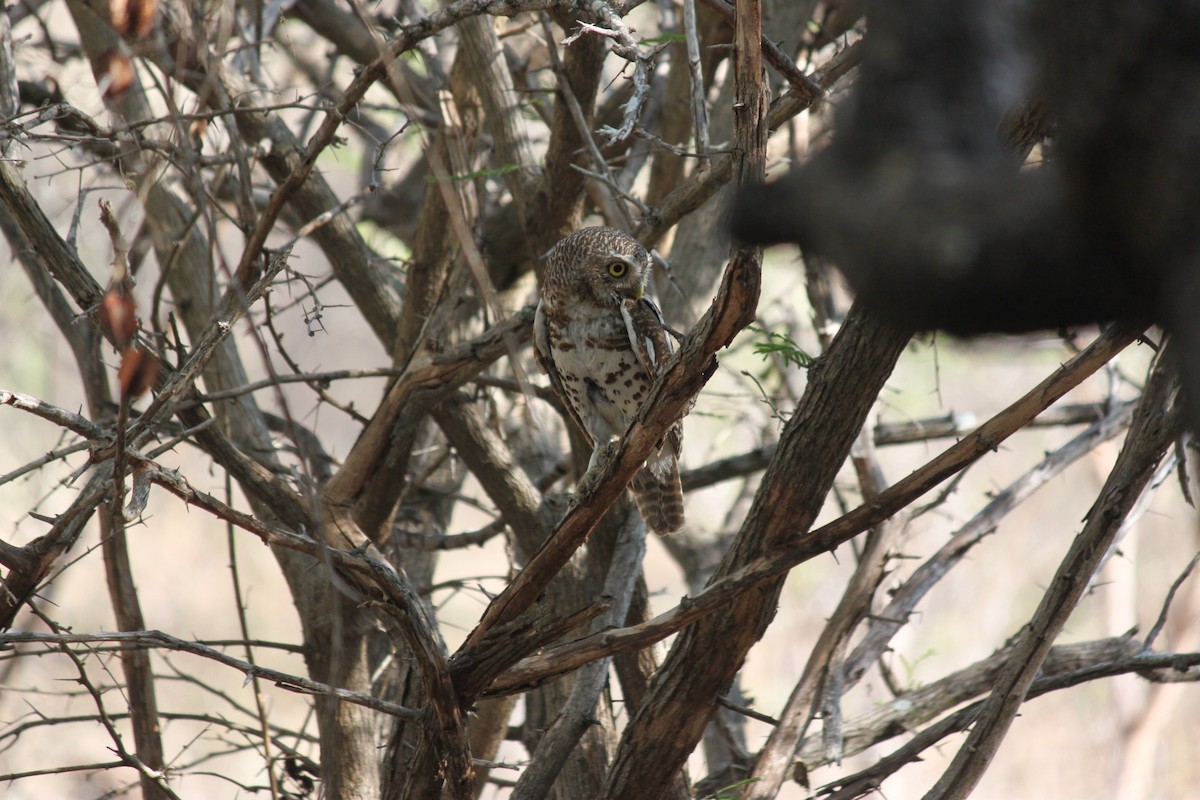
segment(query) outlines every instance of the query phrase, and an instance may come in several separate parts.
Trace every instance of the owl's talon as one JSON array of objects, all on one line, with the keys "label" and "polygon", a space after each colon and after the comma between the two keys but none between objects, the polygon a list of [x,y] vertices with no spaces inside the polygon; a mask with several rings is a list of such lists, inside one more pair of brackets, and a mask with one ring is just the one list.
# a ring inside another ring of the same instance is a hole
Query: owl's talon
[{"label": "owl's talon", "polygon": [[589,460],[588,472],[594,471],[598,465],[605,465],[614,458],[620,446],[621,441],[621,437],[614,434],[605,442],[597,443]]},{"label": "owl's talon", "polygon": [[613,434],[608,441],[596,444],[589,462],[588,469],[578,483],[578,494],[586,496],[592,493],[596,486],[599,474],[615,459],[619,451],[621,443],[621,437]]}]

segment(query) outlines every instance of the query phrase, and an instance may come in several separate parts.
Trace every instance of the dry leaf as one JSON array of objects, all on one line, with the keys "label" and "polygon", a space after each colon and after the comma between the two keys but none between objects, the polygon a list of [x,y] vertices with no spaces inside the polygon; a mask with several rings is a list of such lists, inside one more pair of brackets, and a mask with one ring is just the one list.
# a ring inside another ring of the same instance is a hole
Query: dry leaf
[{"label": "dry leaf", "polygon": [[811,789],[810,785],[808,771],[806,765],[800,761],[793,762],[792,776],[792,780],[806,790]]},{"label": "dry leaf", "polygon": [[122,357],[118,375],[119,390],[122,401],[135,399],[143,394],[153,386],[159,372],[159,362],[155,355],[138,346],[126,351]]},{"label": "dry leaf", "polygon": [[109,289],[104,295],[99,311],[99,320],[103,330],[108,333],[118,350],[125,350],[132,342],[137,333],[138,325],[135,302],[124,285],[119,284]]},{"label": "dry leaf", "polygon": [[109,11],[111,23],[118,33],[124,36],[133,35],[137,38],[144,38],[150,34],[157,11],[158,0],[109,0]]},{"label": "dry leaf", "polygon": [[93,70],[102,96],[107,97],[117,96],[126,91],[132,86],[135,74],[132,61],[125,55],[115,50],[111,50],[104,53],[96,59]]},{"label": "dry leaf", "polygon": [[195,147],[199,150],[203,147],[204,137],[207,132],[210,122],[206,119],[195,119],[189,127],[189,134]]}]

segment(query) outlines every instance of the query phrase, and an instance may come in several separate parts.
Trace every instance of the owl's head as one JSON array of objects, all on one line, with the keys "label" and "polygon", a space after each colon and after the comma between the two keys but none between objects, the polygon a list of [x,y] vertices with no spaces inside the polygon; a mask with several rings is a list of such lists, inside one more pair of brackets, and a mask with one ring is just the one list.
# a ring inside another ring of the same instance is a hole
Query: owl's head
[{"label": "owl's head", "polygon": [[651,273],[652,261],[646,249],[632,237],[616,229],[599,226],[582,229],[560,241],[547,256],[545,287],[560,291],[574,291],[584,299],[604,308],[617,305],[627,299],[639,299],[644,293]]}]

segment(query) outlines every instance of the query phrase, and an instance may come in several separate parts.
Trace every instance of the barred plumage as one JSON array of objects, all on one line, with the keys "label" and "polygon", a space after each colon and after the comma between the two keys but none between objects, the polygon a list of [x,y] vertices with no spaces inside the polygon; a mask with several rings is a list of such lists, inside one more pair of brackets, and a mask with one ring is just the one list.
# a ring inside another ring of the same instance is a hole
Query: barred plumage
[{"label": "barred plumage", "polygon": [[[613,228],[595,227],[580,230],[560,242],[548,255],[535,323],[535,351],[539,365],[581,429],[596,446],[624,434],[674,347],[659,310],[644,294],[653,264],[647,251],[633,238]],[[674,532],[683,526],[684,514],[678,462],[682,441],[681,423],[673,425],[629,486],[649,529],[661,534]]]}]

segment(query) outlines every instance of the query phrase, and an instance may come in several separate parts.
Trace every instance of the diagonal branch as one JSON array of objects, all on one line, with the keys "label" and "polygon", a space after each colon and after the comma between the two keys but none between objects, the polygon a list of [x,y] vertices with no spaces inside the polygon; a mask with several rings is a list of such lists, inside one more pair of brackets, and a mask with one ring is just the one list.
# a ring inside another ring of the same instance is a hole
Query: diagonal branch
[{"label": "diagonal branch", "polygon": [[82,311],[90,314],[100,305],[102,289],[79,259],[78,255],[67,245],[31,194],[16,167],[8,162],[0,162],[0,205],[14,218],[25,236],[45,261],[48,268],[54,276],[65,288]]},{"label": "diagonal branch", "polygon": [[[131,752],[126,748],[123,738],[117,729],[104,704],[100,691],[89,678],[83,659],[64,643],[58,647],[73,663],[78,674],[77,681],[93,699],[101,724],[106,731],[113,745],[112,749],[119,757],[123,763],[138,772],[144,798],[170,798],[180,800],[179,796],[167,786],[166,775],[161,764],[150,763],[139,746],[138,752]],[[44,618],[42,619],[49,624],[57,631],[57,626]],[[161,763],[161,752],[155,753]]]},{"label": "diagonal branch", "polygon": [[463,343],[443,353],[418,355],[409,361],[403,373],[391,387],[341,468],[323,489],[321,501],[332,529],[341,532],[329,538],[330,545],[358,547],[366,540],[349,512],[356,498],[386,453],[396,421],[403,412],[411,418],[426,412],[484,370],[491,363],[502,356],[514,352],[517,345],[531,336],[534,306],[527,306],[506,320],[493,326],[474,339]]},{"label": "diagonal branch", "polygon": [[94,441],[102,439],[106,432],[99,425],[78,414],[52,405],[26,394],[0,389],[0,406],[9,406],[27,412]]},{"label": "diagonal branch", "polygon": [[998,447],[1009,436],[1019,430],[1044,408],[1088,378],[1137,337],[1141,330],[1136,326],[1115,326],[1096,339],[1091,345],[985,424],[922,467],[889,487],[869,502],[807,534],[797,531],[771,552],[748,562],[738,570],[728,570],[701,592],[682,601],[678,606],[640,625],[607,631],[550,649],[522,661],[488,688],[490,693],[505,693],[609,654],[646,647],[677,632],[720,609],[725,609],[735,597],[822,553],[828,552],[909,505],[929,490]]},{"label": "diagonal branch", "polygon": [[[794,93],[812,103],[824,96],[824,89],[819,82],[805,75],[785,52],[767,36],[763,36],[761,44],[763,57],[788,83]],[[734,26],[736,10],[734,5],[724,0],[699,0],[706,6],[717,13],[730,27]]]},{"label": "diagonal branch", "polygon": [[707,313],[687,337],[654,386],[649,397],[614,453],[595,467],[582,480],[573,504],[548,540],[504,591],[492,602],[462,648],[468,652],[490,628],[513,619],[530,606],[586,538],[599,519],[617,499],[668,428],[687,411],[695,395],[715,371],[714,353],[729,342],[750,321],[757,301],[758,264],[752,258],[731,259],[719,291]]},{"label": "diagonal branch", "polygon": [[[733,179],[735,162],[732,154],[713,161],[712,169],[698,171],[664,197],[654,210],[654,214],[641,225],[635,235],[648,249],[658,243],[666,233],[684,217],[698,208],[713,197],[719,189]],[[812,82],[826,90],[862,60],[861,43],[857,43],[844,50],[812,74]],[[812,107],[815,98],[809,93],[792,90],[779,97],[771,104],[767,121],[769,128],[773,130],[800,113]]]},{"label": "diagonal branch", "polygon": [[199,377],[205,366],[250,308],[271,285],[277,275],[287,265],[288,253],[282,253],[275,256],[252,284],[246,287],[232,286],[227,288],[217,306],[214,321],[194,345],[187,359],[165,383],[129,432],[129,440],[134,441],[142,434],[152,432],[176,410]]},{"label": "diagonal branch", "polygon": [[248,239],[236,271],[237,281],[248,286],[252,268],[259,258],[268,236],[287,202],[312,173],[318,157],[333,141],[342,123],[355,109],[371,86],[387,77],[389,68],[398,58],[421,41],[466,18],[482,14],[513,15],[525,11],[552,7],[558,5],[554,0],[516,3],[505,0],[458,0],[420,20],[405,26],[387,44],[386,51],[360,71],[333,107],[329,109],[317,130],[305,145],[299,161],[278,186]]},{"label": "diagonal branch", "polygon": [[[586,667],[576,681],[558,717],[539,742],[529,765],[518,781],[512,796],[513,800],[532,800],[549,796],[551,787],[570,753],[575,747],[592,721],[593,711],[608,680],[611,659],[602,659]],[[628,611],[645,551],[645,528],[638,514],[629,513],[622,527],[604,585],[602,597],[611,599],[612,605],[603,616],[592,623],[593,630],[608,626],[624,619]]]},{"label": "diagonal branch", "polygon": [[[841,677],[841,666],[850,636],[870,607],[875,592],[885,574],[891,553],[900,541],[905,523],[905,515],[901,514],[881,522],[869,532],[857,565],[836,608],[824,626],[776,724],[759,753],[750,776],[755,781],[746,791],[747,797],[765,800],[775,797],[791,769],[794,752],[821,704],[826,743],[839,755],[842,749],[840,725],[840,696],[846,690]],[[874,500],[883,488],[884,479],[871,447],[862,445],[862,440],[871,441],[871,431],[865,426],[859,438],[859,448],[866,456],[854,455],[856,466],[863,461],[860,473],[864,501],[868,503]]]},{"label": "diagonal branch", "polygon": [[93,472],[88,482],[69,507],[55,518],[51,530],[8,556],[14,563],[0,585],[0,631],[10,627],[18,611],[34,594],[53,569],[59,558],[69,550],[81,534],[98,506],[107,499],[112,479],[112,464],[106,463],[98,466]]},{"label": "diagonal branch", "polygon": [[[920,753],[950,735],[963,730],[974,723],[986,701],[978,701],[955,712],[924,729],[895,751],[862,771],[842,778],[820,789],[816,795],[831,800],[853,800],[875,794],[884,779],[908,763],[920,760]],[[1030,699],[1089,681],[1134,672],[1149,675],[1158,670],[1168,670],[1196,681],[1197,675],[1193,668],[1200,664],[1200,653],[1147,653],[1082,665],[1077,669],[1059,674],[1050,674],[1038,677],[1031,685],[1027,695]],[[1058,647],[1071,648],[1071,644]]]},{"label": "diagonal branch", "polygon": [[1036,678],[1050,646],[1076,606],[1124,520],[1166,452],[1179,434],[1181,419],[1177,377],[1164,356],[1171,347],[1169,343],[1157,359],[1120,455],[1093,508],[1088,512],[1084,529],[1074,540],[1041,604],[1022,633],[988,700],[981,709],[970,734],[950,766],[927,795],[928,800],[956,800],[968,796],[986,770]]},{"label": "diagonal branch", "polygon": [[[934,681],[906,691],[887,702],[878,703],[849,721],[845,727],[845,757],[859,753],[870,747],[913,731],[955,708],[988,694],[1012,651],[1011,644],[963,668],[950,673]],[[1055,678],[1092,666],[1128,659],[1143,652],[1142,644],[1130,635],[1054,646],[1043,665],[1042,677]],[[800,761],[810,770],[833,761],[825,751],[820,733],[807,738],[797,753]]]},{"label": "diagonal branch", "polygon": [[995,529],[1002,517],[1017,506],[1053,477],[1104,442],[1127,430],[1133,410],[1133,404],[1124,404],[1051,454],[1005,489],[997,494],[973,517],[955,532],[939,550],[915,571],[901,586],[890,592],[891,599],[885,607],[874,615],[866,632],[846,661],[843,678],[848,686],[856,684],[868,667],[878,659],[920,601],[953,566],[966,556],[974,545]]}]

